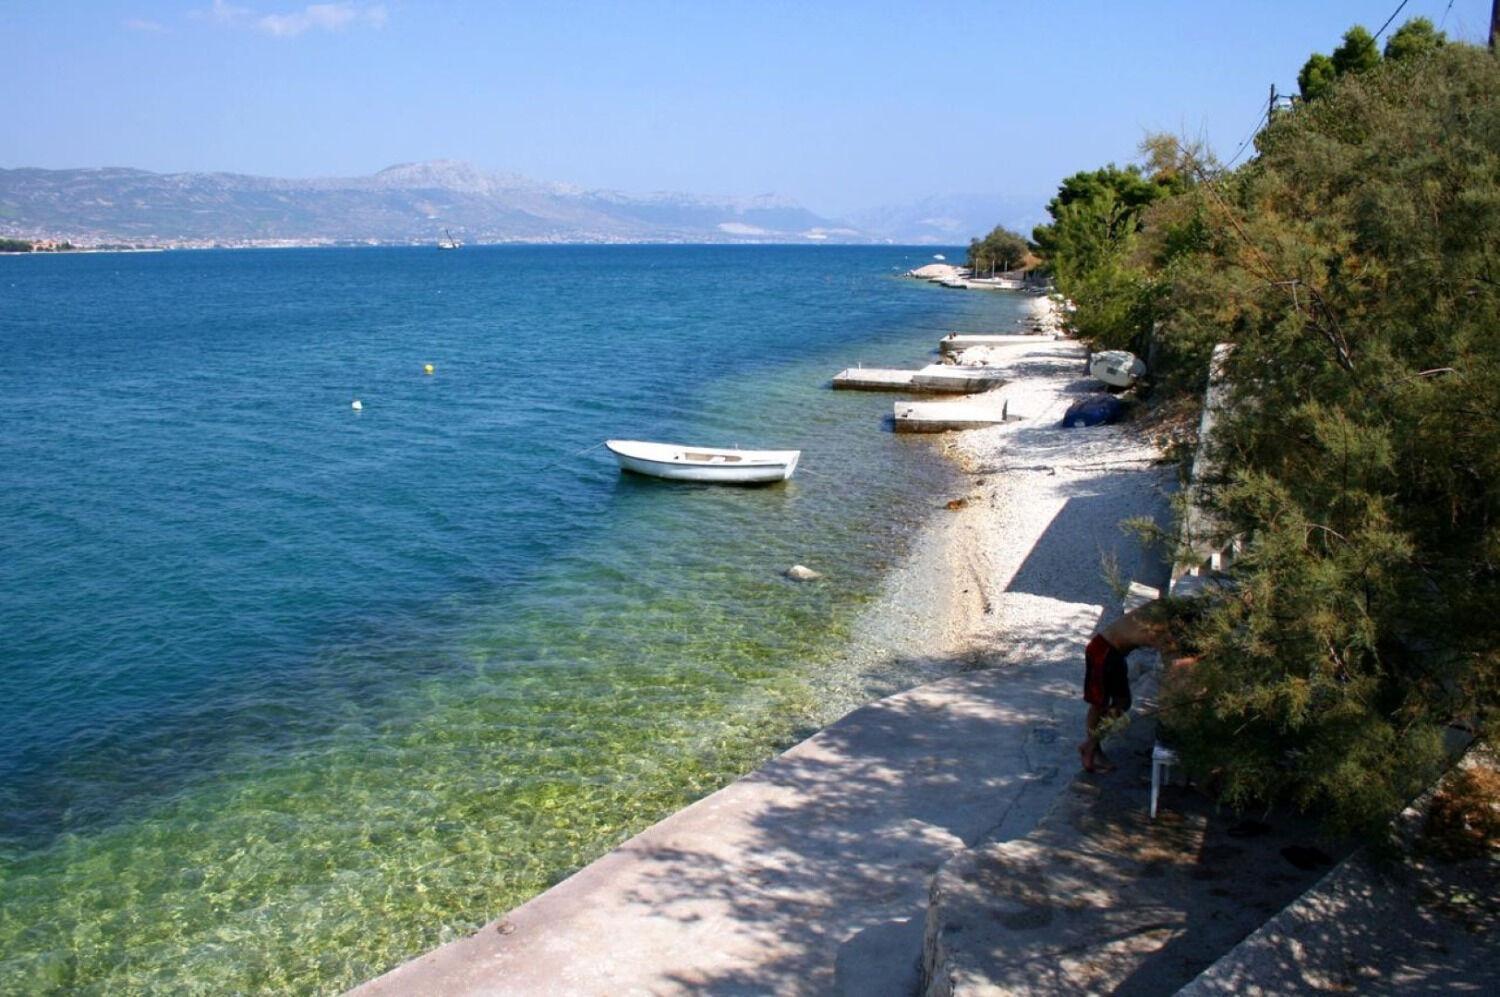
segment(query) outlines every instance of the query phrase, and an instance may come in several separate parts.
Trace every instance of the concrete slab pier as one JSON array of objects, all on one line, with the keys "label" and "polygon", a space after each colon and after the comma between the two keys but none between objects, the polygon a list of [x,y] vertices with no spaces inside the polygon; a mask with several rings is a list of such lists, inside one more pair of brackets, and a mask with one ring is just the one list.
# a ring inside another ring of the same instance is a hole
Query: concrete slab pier
[{"label": "concrete slab pier", "polygon": [[894,404],[894,427],[896,432],[917,432],[930,433],[976,429],[1004,423],[1007,417],[1007,407],[1003,401],[992,396],[982,400],[971,397],[956,401],[934,402],[919,402],[901,401]]},{"label": "concrete slab pier", "polygon": [[1020,334],[967,334],[951,333],[939,341],[939,350],[945,354],[957,353],[976,346],[1002,346],[1018,344],[1036,344],[1051,337]]},{"label": "concrete slab pier", "polygon": [[981,367],[964,367],[947,364],[932,364],[915,373],[910,384],[914,390],[948,393],[971,394],[988,391],[1003,385],[1007,381],[1004,372],[993,368]]},{"label": "concrete slab pier", "polygon": [[852,368],[841,371],[833,377],[832,388],[844,390],[888,391],[903,391],[935,393],[970,394],[987,391],[1005,384],[1006,377],[1002,371],[983,367],[961,367],[948,364],[933,364],[916,371],[884,368]]},{"label": "concrete slab pier", "polygon": [[917,372],[912,370],[856,367],[843,370],[834,376],[832,383],[833,389],[850,390],[883,391],[896,391],[909,389]]}]

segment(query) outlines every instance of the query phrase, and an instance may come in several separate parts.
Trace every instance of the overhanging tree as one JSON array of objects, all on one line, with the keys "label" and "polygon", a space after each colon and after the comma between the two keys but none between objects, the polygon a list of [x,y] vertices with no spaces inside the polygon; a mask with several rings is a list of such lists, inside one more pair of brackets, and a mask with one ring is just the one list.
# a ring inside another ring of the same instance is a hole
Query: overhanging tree
[{"label": "overhanging tree", "polygon": [[1219,476],[1204,496],[1217,519],[1246,545],[1231,588],[1211,600],[1193,635],[1204,657],[1191,678],[1168,692],[1168,714],[1193,765],[1216,772],[1231,803],[1290,800],[1348,828],[1381,822],[1433,776],[1450,724],[1483,734],[1493,721],[1500,678],[1500,301],[1495,245],[1500,228],[1500,66],[1483,50],[1449,44],[1418,63],[1344,75],[1321,99],[1274,121],[1258,140],[1259,158],[1235,174],[1193,193],[1215,228],[1208,247],[1171,276],[1162,318],[1169,330],[1214,329],[1237,345],[1229,366],[1233,406],[1216,431]]},{"label": "overhanging tree", "polygon": [[1450,728],[1489,735],[1500,702],[1500,289],[1500,67],[1490,53],[1468,46],[1436,43],[1419,24],[1371,66],[1364,37],[1346,34],[1343,66],[1317,98],[1273,119],[1257,139],[1257,158],[1229,173],[1177,143],[1147,141],[1147,172],[1109,167],[1065,180],[1035,238],[1062,290],[1078,303],[1077,327],[1099,345],[1121,345],[1155,327],[1156,384],[1200,390],[1209,345],[1230,340],[1231,409],[1220,420],[1204,501],[1223,535],[1244,545],[1226,589],[1205,597],[1187,631],[1200,663],[1165,691],[1165,722],[1177,730],[1184,756],[1238,806],[1290,801],[1345,829],[1378,825],[1436,774]]}]

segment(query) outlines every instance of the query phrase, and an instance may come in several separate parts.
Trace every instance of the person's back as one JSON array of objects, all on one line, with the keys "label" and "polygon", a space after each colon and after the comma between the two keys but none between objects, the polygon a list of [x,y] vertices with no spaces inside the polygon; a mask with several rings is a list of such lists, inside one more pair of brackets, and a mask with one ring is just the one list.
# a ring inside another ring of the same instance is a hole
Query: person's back
[{"label": "person's back", "polygon": [[1150,646],[1160,649],[1171,640],[1164,613],[1158,602],[1152,602],[1124,614],[1100,630],[1098,634],[1123,656],[1142,646]]}]

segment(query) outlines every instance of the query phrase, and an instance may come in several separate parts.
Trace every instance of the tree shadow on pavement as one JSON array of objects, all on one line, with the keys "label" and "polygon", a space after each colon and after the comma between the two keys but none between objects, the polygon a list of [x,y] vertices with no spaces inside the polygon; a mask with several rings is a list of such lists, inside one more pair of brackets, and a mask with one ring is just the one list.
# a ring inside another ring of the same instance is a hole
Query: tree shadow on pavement
[{"label": "tree shadow on pavement", "polygon": [[687,928],[689,943],[721,946],[711,957],[684,961],[703,968],[668,972],[667,979],[683,992],[719,994],[806,993],[909,994],[916,988],[928,879],[941,863],[962,849],[1003,834],[1007,824],[1025,833],[1054,794],[1073,747],[1063,730],[1074,718],[1056,716],[1057,706],[1076,696],[1074,669],[1053,667],[1078,655],[1080,629],[1092,621],[1087,608],[1049,634],[1034,634],[1033,648],[1051,650],[1029,665],[960,675],[862,708],[733,786],[743,818],[710,843],[694,835],[695,848],[666,845],[672,833],[644,836],[631,846],[644,871],[629,900],[645,917],[670,919]]}]

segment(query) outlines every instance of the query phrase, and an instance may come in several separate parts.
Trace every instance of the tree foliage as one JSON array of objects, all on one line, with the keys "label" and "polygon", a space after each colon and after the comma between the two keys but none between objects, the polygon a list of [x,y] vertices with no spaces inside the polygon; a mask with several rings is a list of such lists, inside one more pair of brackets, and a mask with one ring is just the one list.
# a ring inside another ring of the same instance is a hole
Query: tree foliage
[{"label": "tree foliage", "polygon": [[1024,237],[1002,226],[997,226],[983,239],[971,240],[968,252],[968,266],[976,272],[995,269],[1008,271],[1019,265],[1029,252],[1028,243]]},{"label": "tree foliage", "polygon": [[[1288,800],[1347,828],[1381,822],[1433,776],[1449,725],[1488,733],[1500,698],[1500,306],[1500,64],[1484,50],[1457,44],[1412,44],[1430,35],[1409,31],[1385,64],[1345,71],[1316,99],[1275,117],[1257,139],[1257,158],[1229,174],[1184,155],[1174,187],[1159,162],[1126,182],[1158,187],[1160,196],[1131,205],[1112,182],[1114,167],[1065,181],[1042,245],[1065,293],[1090,298],[1094,322],[1116,340],[1156,332],[1158,382],[1201,385],[1207,348],[1217,340],[1236,344],[1226,371],[1232,403],[1216,429],[1213,468],[1200,496],[1222,535],[1243,545],[1228,587],[1205,598],[1188,638],[1202,660],[1166,693],[1167,716],[1191,765],[1217,774],[1227,800],[1236,806]],[[1346,67],[1368,65],[1366,39],[1346,34]]]},{"label": "tree foliage", "polygon": [[1384,58],[1388,60],[1401,61],[1412,59],[1429,53],[1446,44],[1446,35],[1436,30],[1432,22],[1426,17],[1417,17],[1409,20],[1388,38],[1384,50]]},{"label": "tree foliage", "polygon": [[1299,72],[1298,79],[1300,94],[1304,100],[1312,100],[1320,97],[1331,88],[1337,76],[1337,71],[1332,59],[1327,55],[1320,53],[1313,53]]},{"label": "tree foliage", "polygon": [[1112,164],[1099,170],[1079,172],[1065,179],[1047,208],[1053,222],[1035,227],[1032,241],[1051,265],[1059,288],[1078,306],[1072,320],[1083,335],[1104,347],[1130,346],[1143,328],[1148,326],[1153,291],[1140,269],[1131,264],[1145,209],[1184,182],[1177,172],[1148,177],[1136,165],[1120,168]]},{"label": "tree foliage", "polygon": [[[1298,74],[1299,91],[1304,101],[1316,100],[1329,92],[1338,78],[1368,72],[1381,64],[1382,57],[1374,39],[1363,26],[1353,25],[1342,37],[1341,43],[1330,56],[1320,53],[1312,53]],[[1399,62],[1407,61],[1442,47],[1446,42],[1446,35],[1436,30],[1431,21],[1424,17],[1415,17],[1407,21],[1388,38],[1384,51],[1385,59]]]},{"label": "tree foliage", "polygon": [[1355,25],[1343,34],[1341,44],[1333,51],[1331,59],[1336,73],[1341,76],[1346,74],[1366,72],[1376,67],[1380,62],[1381,56],[1373,37],[1363,26]]},{"label": "tree foliage", "polygon": [[1205,497],[1226,530],[1247,543],[1232,592],[1218,599],[1198,629],[1205,664],[1175,703],[1190,754],[1220,773],[1232,802],[1289,798],[1348,826],[1384,819],[1432,776],[1448,723],[1484,728],[1494,713],[1500,665],[1500,324],[1495,249],[1500,217],[1500,69],[1483,51],[1451,45],[1412,74],[1390,71],[1344,79],[1318,103],[1277,119],[1260,139],[1260,159],[1210,192],[1225,237],[1174,283],[1171,321],[1212,322],[1236,345],[1229,368],[1234,403],[1219,431],[1219,477]]}]

